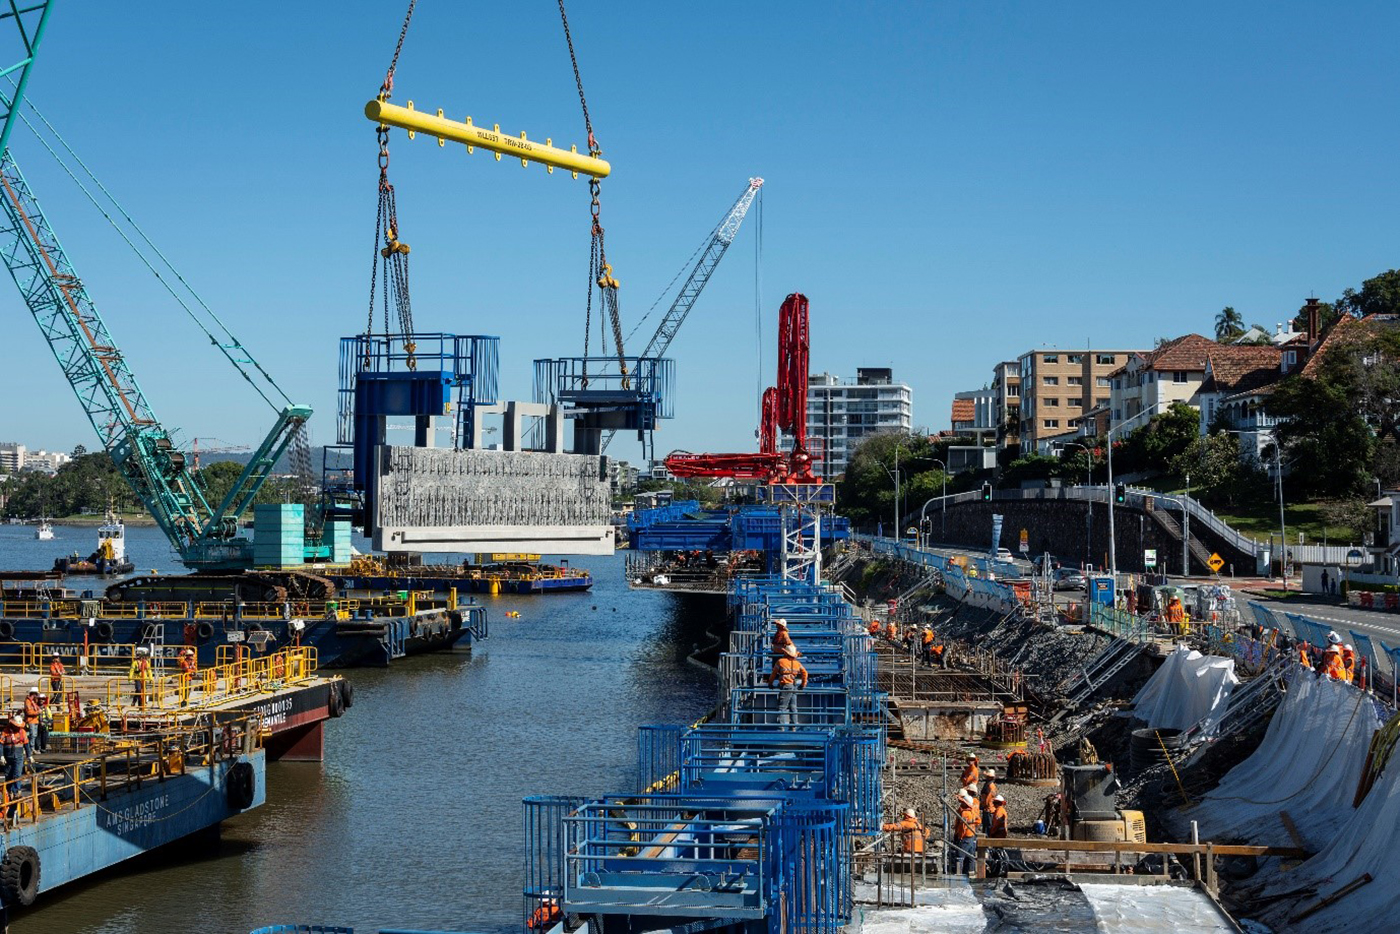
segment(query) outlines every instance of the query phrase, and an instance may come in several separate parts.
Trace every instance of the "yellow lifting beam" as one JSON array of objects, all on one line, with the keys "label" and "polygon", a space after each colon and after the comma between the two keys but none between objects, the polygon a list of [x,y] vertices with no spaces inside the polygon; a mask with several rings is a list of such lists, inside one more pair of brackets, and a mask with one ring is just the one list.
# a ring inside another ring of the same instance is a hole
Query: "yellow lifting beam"
[{"label": "yellow lifting beam", "polygon": [[498,124],[489,130],[473,125],[469,117],[465,123],[444,118],[439,108],[436,116],[415,110],[411,100],[406,107],[375,98],[365,105],[365,114],[368,119],[384,126],[398,127],[407,130],[411,139],[418,132],[437,137],[440,146],[447,140],[466,144],[470,154],[476,146],[495,152],[497,162],[504,155],[520,159],[523,167],[532,161],[545,165],[549,174],[556,167],[570,171],[574,179],[581,173],[600,179],[610,175],[611,167],[606,160],[577,152],[576,145],[567,150],[554,147],[550,138],[543,144],[527,140],[523,131],[518,138],[502,134]]}]

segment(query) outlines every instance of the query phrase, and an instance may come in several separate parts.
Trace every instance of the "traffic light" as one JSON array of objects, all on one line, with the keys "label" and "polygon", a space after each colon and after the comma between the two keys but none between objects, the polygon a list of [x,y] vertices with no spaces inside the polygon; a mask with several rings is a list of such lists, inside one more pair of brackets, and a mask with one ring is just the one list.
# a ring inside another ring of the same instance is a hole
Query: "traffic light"
[{"label": "traffic light", "polygon": [[1121,483],[1115,484],[1114,497],[1115,504],[1124,504],[1126,501],[1126,489],[1125,484]]},{"label": "traffic light", "polygon": [[992,486],[990,482],[985,482],[982,486],[982,501],[992,501]]}]

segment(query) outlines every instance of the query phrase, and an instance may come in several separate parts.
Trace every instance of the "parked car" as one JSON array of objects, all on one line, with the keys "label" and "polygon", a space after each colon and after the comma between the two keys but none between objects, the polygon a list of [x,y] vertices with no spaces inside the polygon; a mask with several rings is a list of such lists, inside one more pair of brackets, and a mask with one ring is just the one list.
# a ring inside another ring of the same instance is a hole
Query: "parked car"
[{"label": "parked car", "polygon": [[1070,568],[1061,568],[1056,573],[1053,586],[1055,590],[1068,590],[1083,591],[1086,586],[1086,579],[1080,571]]},{"label": "parked car", "polygon": [[996,550],[996,560],[1008,562],[1014,561],[1014,557],[1012,552],[1008,549],[1003,547]]}]

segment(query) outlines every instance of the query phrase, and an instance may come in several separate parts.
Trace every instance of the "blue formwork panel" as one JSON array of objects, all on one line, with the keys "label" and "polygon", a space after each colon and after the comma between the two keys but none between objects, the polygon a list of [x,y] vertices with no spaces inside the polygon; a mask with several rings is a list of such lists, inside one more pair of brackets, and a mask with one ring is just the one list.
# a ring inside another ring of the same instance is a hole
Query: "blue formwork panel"
[{"label": "blue formwork panel", "polygon": [[727,520],[704,519],[691,521],[674,521],[657,524],[637,531],[631,539],[630,546],[633,550],[644,551],[730,551],[730,532]]}]

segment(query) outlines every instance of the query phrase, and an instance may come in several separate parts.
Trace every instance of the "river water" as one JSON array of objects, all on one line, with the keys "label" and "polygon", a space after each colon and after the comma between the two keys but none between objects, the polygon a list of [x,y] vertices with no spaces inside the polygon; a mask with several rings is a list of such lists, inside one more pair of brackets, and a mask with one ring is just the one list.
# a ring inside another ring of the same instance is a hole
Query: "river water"
[{"label": "river water", "polygon": [[[269,764],[267,805],[224,824],[221,841],[188,844],[41,896],[36,907],[12,920],[12,934],[135,934],[139,932],[244,932],[272,923],[324,923],[372,932],[381,927],[484,932],[519,931],[524,857],[521,798],[530,794],[594,794],[633,789],[637,725],[691,722],[714,706],[714,675],[684,660],[724,612],[721,598],[683,598],[626,588],[621,557],[574,559],[596,577],[591,594],[489,598],[491,636],[473,650],[401,660],[388,670],[345,671],[356,690],[354,709],[327,725],[325,762]],[[0,526],[0,569],[35,569],[75,550],[88,554],[95,546],[95,530],[59,526],[54,542],[35,542],[32,527]],[[139,571],[179,569],[158,529],[129,528],[127,549]]]}]

